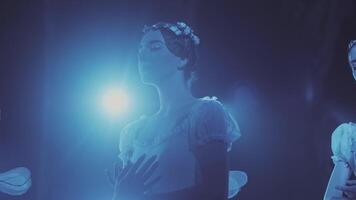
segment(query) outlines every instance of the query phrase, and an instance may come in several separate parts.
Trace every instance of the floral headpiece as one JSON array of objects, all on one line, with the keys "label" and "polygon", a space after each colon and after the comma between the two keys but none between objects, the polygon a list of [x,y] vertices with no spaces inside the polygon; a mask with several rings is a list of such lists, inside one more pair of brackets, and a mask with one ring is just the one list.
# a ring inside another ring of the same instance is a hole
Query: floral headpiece
[{"label": "floral headpiece", "polygon": [[[163,27],[168,29],[174,33],[178,36],[188,36],[193,41],[194,45],[199,45],[200,43],[200,41],[199,37],[194,34],[194,32],[186,23],[182,22],[178,22],[175,24],[165,24]],[[153,25],[154,28],[160,28],[156,25]]]}]

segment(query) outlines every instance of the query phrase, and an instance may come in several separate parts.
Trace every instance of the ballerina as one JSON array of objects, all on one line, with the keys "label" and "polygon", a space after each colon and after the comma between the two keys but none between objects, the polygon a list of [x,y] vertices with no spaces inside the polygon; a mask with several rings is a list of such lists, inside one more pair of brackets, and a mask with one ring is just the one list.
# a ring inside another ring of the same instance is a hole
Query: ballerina
[{"label": "ballerina", "polygon": [[236,171],[229,171],[228,160],[228,154],[234,141],[240,137],[240,130],[234,119],[221,103],[214,97],[194,98],[190,91],[191,84],[196,78],[196,74],[197,48],[200,42],[199,38],[188,25],[182,22],[174,23],[159,23],[145,27],[138,55],[139,71],[142,82],[157,88],[160,100],[160,107],[157,113],[149,116],[144,116],[126,126],[121,133],[119,146],[120,152],[119,157],[123,163],[123,167],[118,167],[115,174],[111,179],[115,187],[114,199],[132,200],[141,199],[224,199],[235,196],[243,185],[247,184],[247,176],[244,172]]},{"label": "ballerina", "polygon": [[[325,191],[324,200],[341,199],[347,200],[352,199],[356,199],[356,180],[351,180],[350,178],[356,175],[356,124],[351,122],[347,123],[344,123],[337,127],[332,134],[332,148],[333,154],[332,159],[334,163],[334,168],[330,177],[326,192]],[[348,58],[349,64],[351,68],[354,79],[356,80],[356,39],[350,42],[348,50]]]}]

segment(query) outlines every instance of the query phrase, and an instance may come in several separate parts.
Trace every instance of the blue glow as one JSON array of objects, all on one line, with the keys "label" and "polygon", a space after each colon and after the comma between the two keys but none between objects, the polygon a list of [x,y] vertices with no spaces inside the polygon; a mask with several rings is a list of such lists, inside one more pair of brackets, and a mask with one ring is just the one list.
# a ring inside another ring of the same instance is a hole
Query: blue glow
[{"label": "blue glow", "polygon": [[105,113],[106,113],[110,116],[115,118],[117,116],[126,114],[129,110],[130,106],[130,101],[129,96],[125,90],[121,88],[111,87],[106,90],[102,95],[100,103]]}]

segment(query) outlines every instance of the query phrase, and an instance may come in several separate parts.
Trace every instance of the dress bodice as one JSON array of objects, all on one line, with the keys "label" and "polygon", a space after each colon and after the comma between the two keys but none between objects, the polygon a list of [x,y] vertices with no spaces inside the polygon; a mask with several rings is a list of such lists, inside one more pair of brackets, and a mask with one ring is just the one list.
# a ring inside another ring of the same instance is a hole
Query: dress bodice
[{"label": "dress bodice", "polygon": [[[129,161],[134,162],[142,155],[145,154],[147,158],[157,154],[159,165],[152,178],[156,176],[161,176],[160,180],[152,189],[153,193],[169,192],[193,186],[199,182],[199,167],[193,153],[194,148],[196,148],[207,143],[212,140],[220,140],[228,144],[227,152],[231,147],[231,143],[241,135],[237,124],[231,116],[224,108],[221,103],[215,99],[209,98],[198,99],[188,110],[188,112],[182,114],[175,125],[168,132],[160,133],[155,126],[150,117],[144,117],[130,124],[123,130],[120,141],[120,153],[119,157],[125,162]],[[152,131],[158,133],[153,137],[143,137],[147,135],[152,135]]]}]

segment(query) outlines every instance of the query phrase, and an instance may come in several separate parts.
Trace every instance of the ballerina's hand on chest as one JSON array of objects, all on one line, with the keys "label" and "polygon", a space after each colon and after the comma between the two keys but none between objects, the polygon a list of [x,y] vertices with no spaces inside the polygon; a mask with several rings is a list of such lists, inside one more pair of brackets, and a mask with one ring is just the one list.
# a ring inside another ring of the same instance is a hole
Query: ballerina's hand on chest
[{"label": "ballerina's hand on chest", "polygon": [[188,144],[188,133],[191,122],[193,108],[197,105],[200,100],[196,100],[196,102],[191,102],[181,107],[178,112],[172,113],[169,115],[162,115],[158,113],[152,116],[142,118],[132,123],[125,127],[121,134],[119,147],[120,151],[120,158],[125,164],[129,161],[134,162],[141,156],[144,154],[148,157],[156,155],[159,159],[162,153],[168,154],[170,153],[165,150],[174,148],[189,151]]}]

